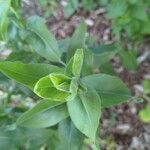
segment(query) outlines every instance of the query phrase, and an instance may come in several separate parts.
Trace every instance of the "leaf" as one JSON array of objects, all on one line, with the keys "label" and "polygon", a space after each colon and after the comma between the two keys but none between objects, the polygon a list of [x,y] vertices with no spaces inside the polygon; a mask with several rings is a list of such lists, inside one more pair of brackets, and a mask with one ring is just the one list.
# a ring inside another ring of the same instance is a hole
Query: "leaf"
[{"label": "leaf", "polygon": [[83,78],[82,80],[83,84],[85,84],[89,87],[96,90],[99,95],[101,99],[102,107],[109,107],[120,103],[125,102],[132,98],[128,89],[122,81],[117,77],[115,77],[110,75],[102,74],[93,74],[95,75],[90,75]]},{"label": "leaf", "polygon": [[34,53],[27,51],[20,51],[16,50],[18,51],[14,51],[7,57],[6,61],[11,61],[12,62],[16,61],[20,61],[24,63],[35,62],[37,61],[38,55],[37,57],[36,53]]},{"label": "leaf", "polygon": [[150,35],[150,27],[149,29],[150,25],[150,18],[149,21],[146,22],[142,24],[142,32],[141,30],[142,34],[146,35]]},{"label": "leaf", "polygon": [[128,0],[129,3],[134,4],[138,2],[138,0]]},{"label": "leaf", "polygon": [[76,127],[78,129],[84,134],[89,137],[95,142],[96,134],[96,132],[98,128],[101,111],[101,101],[99,96],[96,92],[95,90],[90,89],[89,88],[87,92],[80,92],[74,99],[67,102],[68,109],[71,119]]},{"label": "leaf", "polygon": [[85,23],[82,21],[79,26],[75,31],[70,41],[70,43],[68,47],[67,59],[67,63],[69,61],[71,57],[73,57],[74,54],[77,49],[84,49],[85,45],[85,36],[87,28]]},{"label": "leaf", "polygon": [[64,120],[59,123],[59,128],[58,130],[60,137],[61,142],[58,147],[60,147],[57,149],[62,150],[77,150],[81,149],[81,148],[83,144],[83,137],[84,137],[82,133],[80,132],[79,131],[74,125],[70,119],[71,118],[68,118]]},{"label": "leaf", "polygon": [[72,68],[74,58],[73,56],[67,64],[65,70],[64,74],[65,72],[65,76],[66,75],[70,77],[74,76],[73,75]]},{"label": "leaf", "polygon": [[59,49],[61,53],[66,53],[70,42],[70,38],[64,38],[66,39],[62,39],[58,40]]},{"label": "leaf", "polygon": [[100,7],[101,6],[105,6],[108,5],[109,1],[110,0],[98,0],[99,2]]},{"label": "leaf", "polygon": [[70,84],[66,82],[68,82],[68,78],[64,82],[64,79],[59,76],[59,77],[56,75],[52,74],[51,76],[51,74],[49,75],[44,77],[39,80],[36,84],[34,88],[34,92],[40,97],[47,99],[49,99],[55,101],[66,101],[68,97],[69,95],[70,97],[69,88]]},{"label": "leaf", "polygon": [[97,4],[94,4],[96,3],[92,0],[82,0],[82,4],[84,9],[89,11],[95,8]]},{"label": "leaf", "polygon": [[144,93],[148,95],[149,93],[150,95],[150,80],[146,79],[148,80],[145,80],[143,81]]},{"label": "leaf", "polygon": [[107,62],[105,63],[100,66],[100,72],[103,73],[111,75],[116,75],[116,74],[112,65],[111,62]]},{"label": "leaf", "polygon": [[124,28],[125,32],[127,32],[129,38],[134,39],[138,38],[139,36],[140,31],[141,33],[141,22],[136,19],[133,20],[133,19],[127,24],[126,25]]},{"label": "leaf", "polygon": [[70,60],[67,65],[65,70],[65,74],[71,77],[74,76],[85,76],[91,74],[92,74],[93,60],[93,56],[91,52],[87,50],[77,49],[76,53],[75,54]]},{"label": "leaf", "polygon": [[[6,129],[3,127],[0,128],[0,148],[3,150],[15,150],[19,148],[17,147],[23,147],[27,148],[31,150],[40,149],[41,147],[41,145],[47,145],[47,147],[55,149],[55,147],[59,142],[57,141],[59,141],[57,133],[57,131],[50,129],[33,129],[18,127],[12,131],[13,130],[9,131],[7,128],[7,126],[6,125]],[[8,126],[10,126],[9,124]]]},{"label": "leaf", "polygon": [[0,40],[6,40],[7,32],[8,21],[7,17],[11,2],[11,0],[0,0]]},{"label": "leaf", "polygon": [[133,50],[127,50],[129,51],[121,50],[119,53],[121,59],[120,59],[124,67],[129,70],[136,70],[137,66],[137,52]]},{"label": "leaf", "polygon": [[16,9],[21,6],[21,0],[17,0],[13,1],[13,0],[11,2],[12,7],[15,9]]},{"label": "leaf", "polygon": [[72,97],[76,96],[77,92],[78,92],[79,82],[79,78],[77,77],[72,77],[72,79],[70,85],[70,91],[72,95]]},{"label": "leaf", "polygon": [[17,124],[21,126],[32,128],[43,128],[52,126],[56,124],[62,120],[68,117],[68,113],[67,108],[65,103],[55,102],[54,101],[42,100],[36,106],[30,110],[26,112],[17,120]]},{"label": "leaf", "polygon": [[84,56],[83,49],[77,49],[75,53],[73,58],[72,71],[74,76],[80,76],[83,64]]},{"label": "leaf", "polygon": [[127,2],[125,1],[119,1],[117,0],[113,2],[114,3],[109,4],[107,8],[108,12],[108,15],[112,18],[116,18],[122,16],[126,11],[128,7]]},{"label": "leaf", "polygon": [[[53,35],[51,34],[44,23],[44,20],[41,18],[37,16],[33,16],[28,19],[27,28],[31,31],[38,36],[38,39],[39,37],[44,46],[44,48],[42,49],[36,47],[35,51],[40,55],[45,58],[51,61],[60,62],[61,62],[60,58],[61,56],[57,42]],[[33,43],[33,49],[35,46],[35,40]],[[33,38],[35,38],[34,36]],[[32,43],[31,44],[32,46]]]},{"label": "leaf", "polygon": [[50,78],[55,88],[61,91],[68,92],[69,92],[70,84],[71,80],[72,79],[67,76],[63,74],[59,74],[53,73],[51,75],[50,73]]},{"label": "leaf", "polygon": [[93,66],[94,60],[92,52],[88,50],[84,50],[84,57],[82,69],[81,74],[82,77],[88,75],[92,74],[93,72]]},{"label": "leaf", "polygon": [[94,66],[95,68],[99,68],[99,67],[109,61],[118,51],[118,49],[116,45],[97,45],[94,47],[89,48],[93,55],[93,60]]},{"label": "leaf", "polygon": [[147,105],[144,109],[140,111],[139,116],[140,120],[146,123],[150,123],[150,103],[148,104]]},{"label": "leaf", "polygon": [[33,88],[38,80],[44,76],[45,76],[53,72],[59,72],[62,70],[56,66],[47,64],[37,64],[39,63],[31,64],[24,64],[20,62],[15,62],[3,61],[5,62],[0,62],[0,71],[8,77],[13,79],[27,86],[32,89],[34,89]]},{"label": "leaf", "polygon": [[143,21],[148,21],[148,16],[146,8],[144,4],[138,4],[138,2],[136,6],[135,4],[132,8],[132,14],[135,18],[140,20]]},{"label": "leaf", "polygon": [[67,4],[64,8],[64,14],[66,18],[70,17],[72,14],[73,16],[73,14],[77,9],[79,5],[79,0],[67,0]]}]

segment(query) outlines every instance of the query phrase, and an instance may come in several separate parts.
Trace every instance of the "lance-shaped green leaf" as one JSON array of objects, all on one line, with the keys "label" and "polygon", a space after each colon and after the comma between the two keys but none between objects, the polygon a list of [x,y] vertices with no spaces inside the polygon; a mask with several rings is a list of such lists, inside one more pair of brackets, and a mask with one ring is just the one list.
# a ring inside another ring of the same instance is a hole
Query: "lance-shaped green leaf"
[{"label": "lance-shaped green leaf", "polygon": [[69,114],[70,114],[71,119],[76,127],[78,129],[84,134],[89,137],[94,141],[95,141],[97,128],[98,128],[101,111],[101,101],[99,96],[95,90],[90,89],[86,92],[79,92],[79,93],[74,99],[67,102]]},{"label": "lance-shaped green leaf", "polygon": [[5,62],[0,62],[0,72],[1,72],[10,78],[14,79],[19,82],[27,86],[32,89],[34,89],[33,88],[38,80],[43,77],[53,72],[61,72],[62,70],[62,69],[53,65],[45,64],[24,64],[20,62],[15,62],[3,61]]},{"label": "lance-shaped green leaf", "polygon": [[65,70],[65,74],[71,77],[72,76],[85,76],[91,74],[92,74],[93,60],[93,56],[91,52],[87,50],[79,49],[77,49],[74,55],[70,60],[67,65]]},{"label": "lance-shaped green leaf", "polygon": [[84,50],[84,57],[82,69],[81,74],[82,77],[85,76],[89,75],[93,73],[93,59],[94,61],[93,56],[92,52],[91,52],[88,50]]},{"label": "lance-shaped green leaf", "polygon": [[74,76],[73,75],[72,68],[74,58],[73,56],[67,64],[65,70],[64,74],[65,72],[65,76],[66,75],[70,77]]},{"label": "lance-shaped green leaf", "polygon": [[81,73],[82,67],[83,66],[84,54],[83,49],[77,49],[74,55],[72,67],[72,71],[74,76],[78,76],[79,77]]},{"label": "lance-shaped green leaf", "polygon": [[70,119],[71,118],[68,118],[64,120],[59,123],[59,127],[58,131],[60,136],[60,143],[58,147],[58,150],[77,150],[82,149],[83,141],[84,137],[82,133],[76,128]]},{"label": "lance-shaped green leaf", "polygon": [[95,68],[99,68],[99,67],[107,62],[111,61],[110,60],[119,50],[117,46],[117,45],[112,44],[110,45],[97,45],[93,47],[92,45],[90,48],[90,50],[93,55],[93,59],[94,57],[93,61],[94,65],[92,66]]},{"label": "lance-shaped green leaf", "polygon": [[86,31],[87,27],[86,29],[86,24],[82,21],[79,26],[75,31],[70,41],[70,43],[68,47],[67,59],[67,63],[69,61],[71,57],[73,57],[74,54],[77,49],[84,48],[85,46],[85,37]]},{"label": "lance-shaped green leaf", "polygon": [[131,99],[132,97],[128,89],[124,83],[117,77],[112,76],[104,74],[96,74],[94,75],[90,75],[83,78],[82,81],[85,84],[89,87],[90,87],[96,90],[100,97],[102,102],[102,107],[108,107],[113,105],[118,104],[122,102],[125,102]]},{"label": "lance-shaped green leaf", "polygon": [[68,113],[67,108],[65,103],[55,102],[53,101],[43,100],[40,102],[34,107],[30,110],[26,112],[17,120],[17,124],[21,126],[32,128],[42,128],[52,126],[56,124],[67,117],[68,117]]},{"label": "lance-shaped green leaf", "polygon": [[64,80],[64,76],[62,76],[55,74],[57,75],[52,74],[51,76],[51,74],[49,75],[44,77],[39,80],[36,84],[34,88],[34,91],[38,96],[43,98],[52,100],[57,101],[66,101],[68,97],[69,95],[70,97],[70,95],[69,91],[66,90],[69,90],[69,85],[68,80],[69,80],[68,78]]},{"label": "lance-shaped green leaf", "polygon": [[79,78],[77,77],[73,77],[70,84],[70,91],[72,95],[72,96],[76,96],[77,92],[78,92],[79,84]]},{"label": "lance-shaped green leaf", "polygon": [[6,40],[7,29],[8,21],[7,17],[11,2],[11,0],[0,0],[0,40]]},{"label": "lance-shaped green leaf", "polygon": [[[28,19],[28,21],[27,25],[28,29],[38,36],[37,38],[39,42],[40,42],[42,46],[41,45],[39,49],[36,45],[34,40],[28,42],[34,47],[33,48],[38,54],[47,59],[51,61],[60,62],[62,61],[60,59],[61,55],[57,42],[54,36],[50,33],[45,24],[43,19],[37,16],[33,16]],[[35,39],[36,36],[34,34],[33,38]],[[42,47],[44,48],[41,49],[41,47]]]},{"label": "lance-shaped green leaf", "polygon": [[17,51],[13,51],[7,58],[7,59],[4,60],[13,62],[17,61],[21,61],[23,63],[32,63],[37,62],[37,60],[39,56],[35,53],[31,52],[21,51],[15,50]]}]

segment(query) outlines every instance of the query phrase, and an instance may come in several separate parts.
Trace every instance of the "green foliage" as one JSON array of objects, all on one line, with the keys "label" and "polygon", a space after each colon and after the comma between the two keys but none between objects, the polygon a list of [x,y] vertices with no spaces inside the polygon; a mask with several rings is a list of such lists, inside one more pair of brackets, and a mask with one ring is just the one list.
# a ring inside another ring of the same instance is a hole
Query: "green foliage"
[{"label": "green foliage", "polygon": [[126,36],[131,39],[137,39],[141,38],[141,35],[146,34],[144,35],[150,34],[150,30],[146,27],[149,23],[150,25],[150,19],[148,15],[147,11],[149,4],[147,1],[143,0],[139,1],[133,0],[126,0],[124,1],[112,0],[110,4],[107,7],[108,12],[108,16],[112,18],[113,30],[117,38],[121,38],[121,33],[124,32],[128,35]]},{"label": "green foliage", "polygon": [[6,39],[7,30],[8,22],[7,16],[11,5],[11,1],[9,0],[0,0],[0,39]]},{"label": "green foliage", "polygon": [[93,74],[95,75],[90,75],[83,78],[82,82],[91,88],[95,89],[99,95],[101,99],[101,106],[103,107],[107,107],[112,106],[121,102],[125,102],[128,98],[128,100],[131,99],[130,93],[126,86],[124,84],[119,78],[112,76],[104,74]]},{"label": "green foliage", "polygon": [[[0,62],[0,71],[7,76],[30,88],[41,100],[36,106],[29,110],[19,117],[17,124],[21,126],[33,128],[40,128],[53,126],[60,122],[59,128],[60,136],[65,138],[61,142],[61,144],[66,143],[65,147],[70,147],[74,150],[83,145],[82,139],[86,136],[91,139],[95,149],[99,149],[97,142],[97,131],[102,108],[109,107],[127,101],[132,98],[128,89],[121,80],[117,77],[105,74],[92,74],[95,68],[93,67],[95,58],[101,58],[105,56],[105,60],[99,60],[99,64],[98,67],[110,60],[110,58],[117,52],[111,49],[112,47],[107,47],[103,46],[94,50],[89,50],[88,45],[85,44],[85,39],[86,27],[83,21],[76,30],[71,39],[65,41],[65,43],[69,41],[68,48],[60,53],[59,46],[51,33],[50,35],[41,18],[37,17],[32,17],[27,22],[27,27],[26,29],[29,33],[30,37],[30,41],[28,41],[36,52],[41,56],[47,59],[48,62],[54,64],[38,63],[25,64],[20,62],[14,62],[6,61]],[[77,141],[72,140],[76,137],[81,138],[81,145],[76,145]],[[71,141],[66,141],[68,136]],[[67,128],[66,132],[61,130]],[[106,51],[102,49],[106,47]],[[61,56],[64,55],[65,59]],[[40,47],[37,47],[39,43]],[[24,38],[27,39],[28,36]],[[64,122],[63,120],[67,118]]]},{"label": "green foliage", "polygon": [[58,144],[59,138],[57,132],[51,129],[33,129],[17,128],[13,130],[9,131],[8,129],[6,130],[5,131],[2,127],[0,130],[1,133],[0,138],[0,145],[1,149],[6,150],[10,149],[12,150],[25,148],[26,149],[32,149],[30,150],[38,149],[46,147],[50,147],[50,150],[51,150],[55,149],[57,144]]},{"label": "green foliage", "polygon": [[[0,98],[0,149],[29,149],[72,150],[85,150],[84,143],[85,138],[89,139],[91,148],[95,150],[99,150],[99,141],[98,134],[99,121],[101,118],[101,112],[103,108],[114,106],[132,99],[130,92],[126,86],[119,78],[114,76],[115,74],[110,60],[114,55],[119,54],[120,60],[122,64],[126,69],[131,70],[137,69],[138,44],[142,41],[143,37],[150,34],[150,20],[148,8],[150,4],[149,0],[127,0],[123,1],[115,0],[67,0],[67,5],[64,6],[64,14],[67,19],[80,8],[87,12],[102,6],[107,7],[108,15],[112,20],[112,29],[115,36],[117,44],[105,45],[94,44],[90,38],[85,36],[87,28],[83,20],[75,31],[72,37],[57,41],[45,24],[45,20],[38,16],[33,16],[25,20],[19,14],[21,6],[21,0],[0,0],[0,41],[5,41],[7,48],[12,50],[11,54],[4,61],[0,61],[0,82],[0,91],[2,87],[4,93]],[[42,6],[44,13],[44,17],[50,17],[54,12],[57,7],[57,1],[51,0],[38,0]],[[150,106],[148,102],[145,108],[140,111],[139,116],[140,120],[146,123],[150,123]],[[149,80],[145,80],[143,85],[144,89],[143,98],[149,101],[150,87]],[[33,99],[34,107],[27,107],[26,97]],[[12,99],[13,95],[22,94],[20,103]],[[7,77],[14,79],[9,81]],[[108,140],[110,148],[112,146]],[[20,83],[15,83],[14,80]]]},{"label": "green foliage", "polygon": [[[20,16],[17,13],[18,7],[19,7],[21,3],[20,4],[20,0],[13,1],[11,0],[0,0],[0,41],[7,41],[8,39],[8,28],[12,23],[13,21],[16,22],[17,25],[19,23],[16,21],[20,20]],[[19,24],[21,25],[22,23],[20,22]]]},{"label": "green foliage", "polygon": [[[61,55],[58,50],[58,45],[56,40],[51,33],[49,33],[48,29],[46,27],[42,18],[35,16],[30,18],[29,18],[27,22],[27,29],[32,32],[34,36],[29,38],[28,41],[32,46],[35,51],[40,55],[45,58],[49,60],[54,61],[60,62],[60,55]],[[40,39],[40,45],[41,46],[37,45],[37,43],[36,39]],[[29,36],[31,36],[30,34]]]},{"label": "green foliage", "polygon": [[121,50],[119,53],[120,59],[122,64],[126,69],[131,70],[136,70],[137,68],[137,52],[135,50],[131,50],[125,51],[126,50]]},{"label": "green foliage", "polygon": [[139,116],[140,120],[146,123],[150,123],[150,104],[147,104],[147,105],[144,109],[140,111]]},{"label": "green foliage", "polygon": [[143,99],[144,97],[146,101],[147,99],[148,103],[145,108],[144,108],[139,112],[139,116],[140,120],[146,123],[150,123],[150,102],[149,104],[150,98],[150,80],[144,80],[143,84],[144,90]]},{"label": "green foliage", "polygon": [[69,17],[76,11],[79,6],[79,0],[67,0],[67,4],[68,5],[64,6],[64,15],[68,18]]},{"label": "green foliage", "polygon": [[42,77],[52,72],[56,72],[62,70],[56,66],[55,66],[47,64],[25,64],[18,62],[10,62],[6,61],[4,62],[0,62],[0,71],[7,75],[8,77],[12,78],[25,85],[32,89],[35,85],[38,80]]},{"label": "green foliage", "polygon": [[120,46],[119,46],[121,50],[119,54],[121,62],[124,67],[129,70],[135,70],[137,67],[136,56],[138,55],[137,51],[139,43],[141,44],[142,40],[143,40],[144,36],[150,35],[150,30],[149,25],[150,27],[150,22],[149,11],[148,11],[150,4],[149,6],[149,1],[143,0],[139,1],[135,0],[126,0],[122,1],[116,0],[111,0],[111,1],[107,6],[108,17],[111,18],[113,34],[115,35],[116,41],[120,43]]},{"label": "green foliage", "polygon": [[77,49],[77,50],[73,58],[72,71],[73,75],[79,77],[80,76],[83,64],[84,57],[84,53],[82,49]]},{"label": "green foliage", "polygon": [[25,127],[36,128],[42,128],[52,126],[56,124],[67,117],[68,117],[68,113],[66,105],[63,103],[50,101],[46,100],[43,100],[37,104],[34,108],[26,112],[18,119],[17,124],[18,124]]},{"label": "green foliage", "polygon": [[144,88],[144,93],[146,94],[150,94],[150,80],[144,80],[143,84]]},{"label": "green foliage", "polygon": [[40,5],[41,5],[42,8],[44,12],[44,16],[45,18],[50,17],[52,16],[54,12],[57,7],[58,4],[57,3],[55,0],[38,0]]},{"label": "green foliage", "polygon": [[67,3],[64,7],[64,14],[66,18],[67,18],[74,14],[76,10],[80,7],[84,9],[86,11],[90,11],[96,8],[101,5],[106,5],[108,2],[108,0],[67,0]]},{"label": "green foliage", "polygon": [[[77,96],[73,99],[67,102],[68,108],[69,113],[72,120],[74,124],[80,131],[81,132],[85,134],[85,135],[89,137],[94,141],[95,141],[96,136],[96,132],[98,128],[101,111],[101,100],[98,94],[95,90],[91,89],[90,89],[86,91],[79,91]],[[75,112],[77,113],[74,113]]]},{"label": "green foliage", "polygon": [[74,55],[75,51],[79,48],[85,48],[85,41],[86,27],[85,23],[82,21],[79,26],[75,31],[69,42],[68,48],[67,51],[67,61],[71,59],[70,58]]},{"label": "green foliage", "polygon": [[113,44],[109,45],[100,45],[90,46],[90,48],[94,56],[93,62],[94,60],[94,66],[95,68],[100,67],[107,62],[109,62],[109,60],[119,52],[119,51],[116,44]]},{"label": "green foliage", "polygon": [[60,145],[58,147],[59,150],[65,150],[69,149],[74,150],[82,149],[83,142],[84,138],[83,134],[80,132],[79,131],[74,125],[70,119],[66,119],[64,120],[61,122],[60,122],[58,130],[60,136],[61,142],[60,140]]},{"label": "green foliage", "polygon": [[34,88],[34,92],[39,96],[43,98],[57,101],[62,101],[62,102],[67,100],[67,99],[70,94],[69,90],[69,86],[71,79],[68,77],[62,74],[53,74],[55,73],[51,74],[47,76],[40,79],[36,84]]}]

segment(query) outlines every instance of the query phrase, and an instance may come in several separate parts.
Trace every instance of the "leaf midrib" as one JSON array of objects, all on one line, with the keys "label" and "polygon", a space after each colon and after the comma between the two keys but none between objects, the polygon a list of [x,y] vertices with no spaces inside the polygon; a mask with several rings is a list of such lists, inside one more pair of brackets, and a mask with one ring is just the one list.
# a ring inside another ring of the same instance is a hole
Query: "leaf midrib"
[{"label": "leaf midrib", "polygon": [[80,99],[84,108],[85,108],[85,112],[86,112],[91,125],[90,127],[92,130],[93,132],[92,120],[91,122],[90,116],[84,103],[80,95],[79,97]]},{"label": "leaf midrib", "polygon": [[[22,75],[26,77],[30,77],[36,79],[34,78],[38,79],[40,78],[36,78],[36,76],[29,75],[25,74],[22,74],[11,69],[7,69],[5,68],[6,71],[9,71],[17,74]],[[6,72],[2,70],[4,69],[0,69],[1,70],[3,71],[1,72]]]},{"label": "leaf midrib", "polygon": [[[129,94],[131,93],[127,94],[123,94],[119,91],[113,92],[115,91],[108,91],[102,90],[104,91],[96,89],[97,92],[98,90],[98,93],[105,94],[115,95],[119,96],[123,96],[132,98],[133,97]],[[121,94],[120,95],[120,93],[121,93]]]}]

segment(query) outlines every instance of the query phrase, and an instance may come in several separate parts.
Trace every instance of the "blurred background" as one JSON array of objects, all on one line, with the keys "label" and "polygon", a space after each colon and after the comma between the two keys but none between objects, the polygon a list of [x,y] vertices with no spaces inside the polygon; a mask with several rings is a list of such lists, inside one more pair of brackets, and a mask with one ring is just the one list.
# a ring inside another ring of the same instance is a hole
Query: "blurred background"
[{"label": "blurred background", "polygon": [[[101,60],[97,59],[95,65],[101,63],[96,72],[100,72],[119,76],[131,90],[133,96],[138,97],[127,103],[110,108],[103,109],[102,117],[100,121],[99,135],[101,139],[101,144],[102,150],[150,150],[150,0],[145,0],[70,0],[16,0],[14,6],[14,10],[10,9],[7,18],[8,34],[8,42],[0,41],[0,60],[7,60],[14,61],[18,60],[24,62],[47,62],[33,52],[24,40],[25,34],[19,27],[24,23],[24,19],[34,15],[38,15],[44,18],[47,26],[50,30],[60,42],[60,47],[65,47],[67,42],[63,43],[63,41],[70,37],[83,18],[88,26],[87,37],[87,44],[92,47],[94,45],[95,51],[99,51],[101,54]],[[29,129],[17,127],[15,123],[16,119],[24,112],[34,106],[38,98],[33,93],[23,86],[17,83],[13,80],[8,79],[4,75],[0,74],[0,150],[54,150],[59,143],[59,138],[57,130],[57,127],[42,129]],[[88,139],[85,142],[85,150],[91,149]],[[2,15],[4,10],[0,4],[0,19],[6,17]],[[21,20],[21,24],[16,21]]]}]

